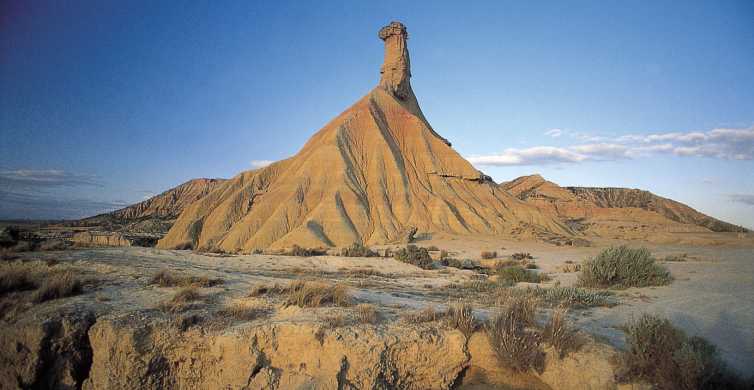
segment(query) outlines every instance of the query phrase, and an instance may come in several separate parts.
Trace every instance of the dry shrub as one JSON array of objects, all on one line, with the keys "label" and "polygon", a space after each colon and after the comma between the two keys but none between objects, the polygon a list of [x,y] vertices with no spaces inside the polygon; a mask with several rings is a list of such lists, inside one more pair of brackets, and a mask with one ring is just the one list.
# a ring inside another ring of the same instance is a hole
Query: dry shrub
[{"label": "dry shrub", "polygon": [[163,269],[152,277],[150,284],[155,284],[161,287],[186,287],[190,286],[203,287],[211,287],[225,283],[222,279],[216,278],[211,279],[205,276],[202,277],[172,274],[169,270]]},{"label": "dry shrub", "polygon": [[218,315],[225,317],[243,321],[251,321],[261,316],[264,311],[259,307],[240,302],[235,302],[224,307],[217,312]]},{"label": "dry shrub", "polygon": [[568,263],[562,267],[562,272],[566,273],[577,272],[581,271],[581,265],[579,264],[568,264]]},{"label": "dry shrub", "polygon": [[0,295],[13,292],[29,290],[35,289],[37,286],[32,275],[29,267],[21,263],[12,263],[4,265],[0,269]]},{"label": "dry shrub", "polygon": [[612,247],[604,250],[593,259],[587,260],[583,263],[581,273],[578,278],[578,284],[583,287],[606,288],[619,288],[656,286],[669,284],[672,280],[669,272],[663,267],[657,264],[647,248],[634,249],[624,246],[619,247]]},{"label": "dry shrub", "polygon": [[319,282],[303,282],[299,281],[291,283],[287,290],[287,295],[285,305],[291,306],[308,307],[319,307],[328,305],[341,306],[350,306],[351,302],[351,297],[347,287],[340,284],[333,285]]},{"label": "dry shrub", "polygon": [[688,259],[688,254],[686,253],[681,253],[683,254],[668,255],[663,258],[662,261],[669,262],[686,262]]},{"label": "dry shrub", "polygon": [[423,309],[409,312],[402,316],[404,321],[415,324],[437,321],[441,319],[445,316],[445,312],[438,312],[435,307],[428,306]]},{"label": "dry shrub", "polygon": [[368,247],[360,243],[356,242],[349,247],[345,248],[341,251],[340,256],[347,257],[377,257],[378,253],[372,250]]},{"label": "dry shrub", "polygon": [[180,312],[190,307],[190,303],[199,301],[203,301],[207,298],[198,292],[198,287],[193,286],[183,288],[174,294],[172,298],[159,304],[158,306],[161,310],[169,312]]},{"label": "dry shrub", "polygon": [[199,325],[205,321],[205,318],[200,315],[196,314],[191,314],[187,315],[181,316],[175,321],[175,327],[182,332],[187,330],[193,326]]},{"label": "dry shrub", "polygon": [[622,381],[644,381],[661,390],[722,389],[744,388],[746,384],[728,370],[720,358],[716,347],[701,337],[689,337],[681,330],[673,326],[668,320],[649,315],[644,316],[627,324],[625,328],[628,348],[621,356],[618,379]]},{"label": "dry shrub", "polygon": [[250,289],[248,297],[257,297],[267,295],[278,295],[287,292],[287,288],[276,283],[271,285],[269,284],[259,284],[255,285]]},{"label": "dry shrub", "polygon": [[535,263],[533,262],[529,262],[524,265],[524,268],[531,270],[533,269],[537,269],[540,267]]},{"label": "dry shrub", "polygon": [[435,251],[440,251],[440,250],[437,246],[433,245],[426,248],[428,251],[437,252]]},{"label": "dry shrub", "polygon": [[374,305],[368,304],[360,304],[355,307],[356,316],[358,321],[363,324],[373,324],[377,323],[379,319],[379,315]]},{"label": "dry shrub", "polygon": [[591,290],[575,287],[559,287],[529,289],[532,295],[540,298],[543,302],[553,306],[557,306],[561,305],[579,308],[594,307],[607,307],[616,305],[616,301],[612,294],[608,291],[602,290]]},{"label": "dry shrub", "polygon": [[329,329],[334,329],[348,325],[345,316],[341,313],[337,313],[335,314],[329,315],[323,318],[323,321]]},{"label": "dry shrub", "polygon": [[448,309],[444,316],[447,323],[450,327],[457,329],[463,333],[468,339],[478,327],[478,322],[473,313],[473,307],[467,303],[456,303],[448,306]]},{"label": "dry shrub", "polygon": [[493,259],[497,258],[497,252],[495,251],[482,251],[480,255],[481,258],[484,259]]},{"label": "dry shrub", "polygon": [[558,353],[558,357],[561,359],[566,356],[568,352],[575,350],[578,346],[577,334],[576,330],[571,328],[567,321],[567,308],[561,306],[554,310],[550,319],[544,330],[543,335],[544,341],[548,343],[554,347]]},{"label": "dry shrub", "polygon": [[506,282],[509,284],[513,284],[521,282],[535,283],[539,283],[550,279],[546,274],[544,274],[525,269],[520,266],[514,266],[512,267],[505,267],[498,270],[497,273],[499,280]]},{"label": "dry shrub", "polygon": [[253,249],[251,253],[255,255],[263,254],[263,250],[258,248],[254,248],[256,249]]},{"label": "dry shrub", "polygon": [[52,273],[45,278],[44,278],[37,291],[33,294],[32,299],[34,302],[39,303],[47,301],[71,296],[79,294],[83,291],[82,282],[74,275],[72,271],[68,270],[68,271]]},{"label": "dry shrub", "polygon": [[19,256],[16,253],[16,252],[9,248],[0,248],[0,260],[7,261],[18,259]]},{"label": "dry shrub", "polygon": [[298,245],[294,245],[289,251],[282,253],[285,255],[292,256],[305,257],[320,256],[326,254],[326,251],[320,249],[310,248],[304,248]]},{"label": "dry shrub", "polygon": [[39,244],[37,249],[41,251],[56,251],[63,250],[67,249],[70,245],[65,241],[57,239],[53,239],[51,240],[47,240],[43,241]]},{"label": "dry shrub", "polygon": [[530,253],[520,252],[510,255],[513,260],[518,260],[518,261],[522,260],[526,260],[533,259],[533,258]]},{"label": "dry shrub", "polygon": [[423,269],[432,269],[432,260],[427,249],[413,245],[408,245],[404,248],[402,248],[395,252],[394,257],[397,260],[406,263],[411,264]]},{"label": "dry shrub", "polygon": [[544,354],[541,347],[541,336],[537,330],[530,328],[533,318],[533,314],[529,314],[528,302],[522,301],[516,302],[495,317],[487,324],[486,329],[489,341],[500,363],[516,371],[523,372],[534,369],[540,372],[544,369]]}]

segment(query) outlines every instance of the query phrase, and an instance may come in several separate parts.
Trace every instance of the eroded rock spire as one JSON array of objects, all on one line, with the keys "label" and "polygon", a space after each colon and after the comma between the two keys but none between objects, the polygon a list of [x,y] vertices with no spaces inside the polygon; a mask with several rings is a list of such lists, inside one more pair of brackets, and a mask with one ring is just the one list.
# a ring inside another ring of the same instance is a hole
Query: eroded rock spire
[{"label": "eroded rock spire", "polygon": [[408,35],[406,28],[402,23],[394,21],[382,28],[377,35],[385,42],[384,61],[380,71],[381,75],[380,85],[393,95],[402,100],[406,100],[413,95],[410,84],[410,60],[406,42]]}]

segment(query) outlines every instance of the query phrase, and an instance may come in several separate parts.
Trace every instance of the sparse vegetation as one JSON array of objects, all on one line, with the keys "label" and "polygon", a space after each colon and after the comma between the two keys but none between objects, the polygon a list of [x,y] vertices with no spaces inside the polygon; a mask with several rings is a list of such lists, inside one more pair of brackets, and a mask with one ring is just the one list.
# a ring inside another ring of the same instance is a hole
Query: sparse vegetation
[{"label": "sparse vegetation", "polygon": [[533,258],[530,253],[526,252],[519,252],[511,255],[511,257],[512,259],[517,261],[533,259]]},{"label": "sparse vegetation", "polygon": [[540,267],[535,263],[533,262],[529,262],[524,265],[524,268],[531,270],[533,269],[537,269]]},{"label": "sparse vegetation", "polygon": [[203,301],[207,298],[198,292],[198,287],[194,286],[185,287],[175,293],[171,299],[161,302],[158,306],[159,309],[168,312],[175,313],[183,311],[189,308],[192,302]]},{"label": "sparse vegetation", "polygon": [[495,251],[482,251],[480,255],[481,259],[493,259],[497,258],[497,252]]},{"label": "sparse vegetation", "polygon": [[365,324],[374,324],[378,322],[379,316],[377,311],[374,305],[368,304],[358,304],[355,308],[356,317],[360,323]]},{"label": "sparse vegetation", "polygon": [[440,250],[437,246],[433,245],[430,246],[426,248],[428,251],[437,252],[435,251],[440,251]]},{"label": "sparse vegetation", "polygon": [[224,280],[217,278],[209,278],[205,276],[201,277],[185,275],[180,275],[172,273],[168,270],[165,269],[161,270],[152,277],[150,284],[155,284],[161,287],[186,287],[190,286],[203,287],[212,287],[218,285],[223,284]]},{"label": "sparse vegetation", "polygon": [[394,258],[399,261],[411,264],[423,269],[432,269],[432,260],[426,248],[418,247],[414,245],[408,245],[404,248],[402,248],[395,252]]},{"label": "sparse vegetation", "polygon": [[500,363],[516,371],[523,372],[533,369],[541,372],[544,365],[544,354],[541,348],[542,337],[537,330],[529,327],[532,321],[529,315],[528,303],[522,302],[516,302],[493,318],[486,326],[486,332],[492,347]]},{"label": "sparse vegetation", "polygon": [[284,255],[293,256],[304,257],[321,256],[327,253],[325,251],[320,249],[310,248],[304,248],[297,245],[293,245],[293,247],[288,251],[284,253]]},{"label": "sparse vegetation", "polygon": [[341,251],[340,256],[347,257],[377,257],[378,253],[372,250],[368,247],[363,245],[360,243],[356,242],[349,247],[345,248]]},{"label": "sparse vegetation", "polygon": [[218,311],[219,315],[237,320],[244,321],[250,321],[255,319],[259,317],[263,312],[263,311],[260,307],[240,302],[236,302],[231,304],[227,305]]},{"label": "sparse vegetation", "polygon": [[644,315],[638,319],[627,324],[625,328],[627,339],[627,349],[620,358],[620,366],[619,379],[623,381],[645,381],[662,390],[679,389],[687,390],[696,389],[726,389],[745,388],[741,380],[730,373],[721,360],[716,347],[701,337],[689,337],[681,330],[673,326],[668,320],[649,315]]},{"label": "sparse vegetation", "polygon": [[584,308],[588,307],[605,306],[611,306],[616,304],[614,297],[610,292],[602,290],[591,290],[575,287],[559,287],[527,289],[527,291],[540,299],[544,303],[554,306],[564,305],[570,307]]},{"label": "sparse vegetation", "polygon": [[0,260],[7,261],[18,259],[19,256],[16,253],[16,252],[9,248],[0,248]]},{"label": "sparse vegetation", "polygon": [[83,291],[82,283],[69,269],[68,271],[52,273],[42,280],[38,288],[32,296],[32,300],[37,303],[71,296],[79,294]]},{"label": "sparse vegetation", "polygon": [[468,339],[478,327],[478,322],[473,313],[473,309],[471,305],[467,303],[457,303],[449,305],[448,309],[444,315],[445,319],[450,327],[457,329],[463,333]]},{"label": "sparse vegetation", "polygon": [[543,340],[553,346],[558,353],[558,357],[561,359],[566,356],[568,352],[575,350],[578,346],[577,331],[570,327],[567,322],[567,308],[561,306],[554,310],[550,319],[544,329],[543,336]]},{"label": "sparse vegetation", "polygon": [[287,295],[285,305],[293,305],[301,307],[319,307],[328,305],[341,306],[351,306],[351,297],[347,287],[338,283],[334,285],[317,282],[292,282],[286,289]]},{"label": "sparse vegetation", "polygon": [[663,258],[662,261],[667,262],[686,262],[688,259],[688,255],[687,253],[684,253],[680,254],[668,255]]},{"label": "sparse vegetation", "polygon": [[577,284],[584,287],[603,288],[620,288],[654,286],[664,285],[670,283],[672,279],[669,272],[663,267],[657,264],[646,248],[635,249],[624,246],[612,247],[604,250],[593,259],[588,260],[583,263]]},{"label": "sparse vegetation", "polygon": [[335,314],[329,315],[323,318],[323,321],[329,329],[334,329],[348,325],[345,316],[341,313],[337,313]]},{"label": "sparse vegetation", "polygon": [[194,245],[193,244],[192,242],[187,241],[177,244],[175,247],[176,250],[193,250]]},{"label": "sparse vegetation", "polygon": [[423,309],[410,312],[406,313],[402,318],[407,322],[415,324],[437,321],[444,317],[445,313],[443,312],[438,312],[434,306],[428,306]]},{"label": "sparse vegetation", "polygon": [[499,269],[497,274],[500,281],[510,284],[513,284],[521,282],[535,283],[539,283],[550,279],[544,274],[538,272],[527,270],[520,266],[514,266],[512,267],[506,267]]},{"label": "sparse vegetation", "polygon": [[26,263],[16,262],[3,264],[0,268],[0,295],[16,292],[35,290],[31,297],[32,301],[38,303],[71,296],[81,293],[83,289],[83,282],[70,270],[51,270],[48,266],[41,267],[39,266],[46,263],[38,262]]}]

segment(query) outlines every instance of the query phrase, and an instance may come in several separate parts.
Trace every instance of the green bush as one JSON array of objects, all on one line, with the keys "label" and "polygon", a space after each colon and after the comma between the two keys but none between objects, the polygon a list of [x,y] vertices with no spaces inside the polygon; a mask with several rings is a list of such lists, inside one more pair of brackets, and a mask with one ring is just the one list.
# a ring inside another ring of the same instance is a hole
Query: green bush
[{"label": "green bush", "polygon": [[341,252],[339,256],[348,257],[377,257],[378,253],[372,250],[368,247],[360,243],[356,242],[349,247],[344,248]]},{"label": "green bush", "polygon": [[669,272],[663,267],[657,264],[647,248],[634,249],[623,246],[618,247],[612,247],[604,250],[593,259],[586,260],[582,265],[580,274],[578,278],[578,285],[585,287],[602,288],[620,288],[654,286],[669,284],[672,280]]},{"label": "green bush", "polygon": [[394,258],[399,261],[414,265],[423,269],[432,269],[432,260],[427,249],[415,246],[416,245],[409,245],[404,248],[402,248],[395,252]]},{"label": "green bush", "polygon": [[607,291],[599,291],[591,290],[575,287],[553,287],[551,288],[538,288],[530,289],[532,294],[542,299],[543,303],[553,306],[565,305],[571,307],[582,308],[600,306],[613,306],[616,302],[611,293]]},{"label": "green bush", "polygon": [[722,362],[716,347],[701,337],[689,337],[681,330],[674,327],[668,320],[649,315],[644,315],[638,319],[627,324],[625,328],[627,339],[627,350],[621,354],[618,376],[619,381],[644,381],[661,390],[670,389],[724,389],[744,388],[745,384],[728,370]]}]

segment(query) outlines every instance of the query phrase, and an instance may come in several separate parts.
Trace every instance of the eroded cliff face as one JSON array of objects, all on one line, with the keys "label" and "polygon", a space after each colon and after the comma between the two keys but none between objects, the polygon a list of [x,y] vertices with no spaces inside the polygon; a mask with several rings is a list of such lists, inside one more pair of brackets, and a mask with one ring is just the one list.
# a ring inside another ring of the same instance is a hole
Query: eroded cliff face
[{"label": "eroded cliff face", "polygon": [[608,346],[589,342],[580,350],[560,360],[553,349],[546,350],[544,371],[521,374],[500,365],[484,333],[479,331],[468,339],[458,330],[423,326],[354,326],[332,329],[321,324],[308,322],[287,322],[236,326],[226,330],[198,325],[182,331],[172,321],[144,312],[135,312],[127,315],[105,316],[95,321],[92,313],[68,314],[47,320],[37,325],[27,322],[0,335],[1,389],[39,388],[86,389],[216,389],[280,389],[303,388],[332,389],[380,389],[385,388],[418,389],[478,388],[482,386],[521,386],[531,389],[616,389],[611,361],[616,352]]}]

